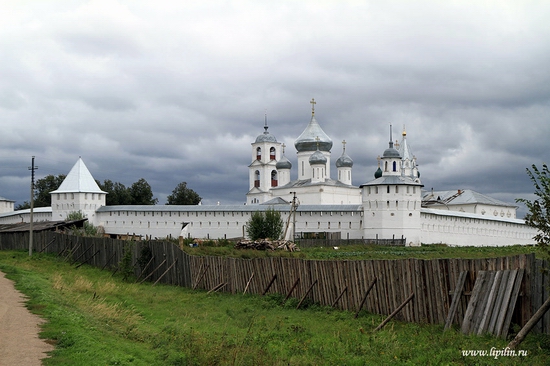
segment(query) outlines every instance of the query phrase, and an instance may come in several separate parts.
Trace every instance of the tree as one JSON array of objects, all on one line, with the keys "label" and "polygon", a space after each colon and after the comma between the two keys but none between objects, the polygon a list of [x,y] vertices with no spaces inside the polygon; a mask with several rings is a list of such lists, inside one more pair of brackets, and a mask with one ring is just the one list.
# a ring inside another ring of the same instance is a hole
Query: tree
[{"label": "tree", "polygon": [[251,216],[246,225],[246,230],[248,237],[252,240],[256,240],[260,238],[265,238],[264,233],[264,216],[261,211],[255,211]]},{"label": "tree", "polygon": [[51,199],[50,192],[57,190],[66,177],[67,176],[63,174],[56,175],[58,176],[50,175],[36,181],[34,195],[34,207],[46,207],[51,206]]},{"label": "tree", "polygon": [[151,187],[147,181],[143,177],[136,182],[128,189],[132,200],[131,204],[136,205],[153,205],[157,204],[158,200],[159,199],[153,198],[153,193]]},{"label": "tree", "polygon": [[187,187],[187,182],[180,182],[172,192],[172,194],[167,196],[167,205],[197,205],[201,201],[201,197],[193,190]]},{"label": "tree", "polygon": [[274,240],[278,240],[281,237],[284,224],[280,212],[271,208],[266,210],[264,214],[265,214],[265,222],[266,238],[270,238]]},{"label": "tree", "polygon": [[250,239],[255,240],[268,238],[274,240],[278,240],[281,236],[284,224],[280,212],[271,208],[263,212],[259,211],[254,212],[246,225],[246,230]]},{"label": "tree", "polygon": [[132,204],[132,197],[128,188],[124,184],[117,182],[113,182],[110,180],[104,180],[103,184],[99,183],[98,184],[103,191],[107,192],[106,199],[106,206],[115,205],[128,205]]},{"label": "tree", "polygon": [[[51,199],[50,192],[57,190],[67,175],[60,174],[56,176],[49,175],[41,179],[38,179],[35,183],[33,195],[34,203],[34,207],[47,207],[51,205]],[[22,204],[18,204],[15,208],[15,210],[19,210],[26,209],[30,208],[30,202],[25,200]]]},{"label": "tree", "polygon": [[525,217],[526,224],[538,230],[537,234],[534,238],[538,245],[545,252],[549,255],[550,233],[550,171],[547,165],[543,164],[541,171],[533,164],[532,171],[527,168],[527,173],[535,187],[535,194],[538,198],[532,201],[525,199],[516,199],[516,202],[525,204],[529,211]]}]

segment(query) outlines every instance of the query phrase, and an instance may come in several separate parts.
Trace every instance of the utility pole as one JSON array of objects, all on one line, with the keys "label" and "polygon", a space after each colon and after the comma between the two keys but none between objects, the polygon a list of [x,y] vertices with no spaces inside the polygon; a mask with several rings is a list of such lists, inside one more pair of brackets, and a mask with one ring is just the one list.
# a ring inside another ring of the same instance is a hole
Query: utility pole
[{"label": "utility pole", "polygon": [[296,192],[291,192],[293,195],[292,207],[293,217],[293,225],[292,230],[293,228],[292,238],[292,242],[296,241],[295,240],[296,230],[295,225],[296,227]]},{"label": "utility pole", "polygon": [[32,165],[27,169],[31,170],[31,178],[30,201],[30,218],[29,241],[29,256],[32,256],[33,246],[33,238],[34,234],[33,229],[33,221],[34,199],[34,188],[35,170],[39,168],[35,166],[34,162],[35,160],[35,156],[32,156]]}]

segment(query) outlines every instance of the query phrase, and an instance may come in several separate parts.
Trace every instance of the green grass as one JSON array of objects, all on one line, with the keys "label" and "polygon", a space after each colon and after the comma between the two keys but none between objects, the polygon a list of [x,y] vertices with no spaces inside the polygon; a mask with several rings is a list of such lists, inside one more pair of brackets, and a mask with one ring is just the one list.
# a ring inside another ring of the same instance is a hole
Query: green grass
[{"label": "green grass", "polygon": [[531,335],[518,348],[528,351],[528,356],[519,358],[462,357],[461,350],[490,350],[492,346],[502,350],[509,341],[489,337],[465,336],[456,330],[444,332],[441,325],[411,324],[392,321],[378,333],[372,331],[385,318],[363,312],[354,320],[353,313],[330,309],[311,304],[305,310],[294,310],[298,300],[291,299],[281,306],[282,296],[235,295],[200,291],[161,285],[127,283],[119,276],[84,265],[77,269],[55,256],[36,254],[31,258],[24,252],[0,252],[0,269],[16,282],[16,287],[29,296],[28,308],[46,319],[41,336],[51,340],[56,346],[51,358],[45,360],[46,365],[363,365],[373,364],[484,365],[507,364],[544,365],[550,363],[550,336]]},{"label": "green grass", "polygon": [[202,256],[226,256],[240,258],[253,258],[275,256],[306,259],[327,260],[337,259],[348,260],[377,259],[395,259],[412,258],[425,259],[448,258],[465,258],[469,259],[499,257],[522,254],[535,253],[538,258],[546,258],[545,253],[536,246],[528,246],[520,245],[497,247],[451,247],[440,244],[424,245],[417,247],[364,245],[345,245],[337,248],[327,247],[301,248],[299,252],[272,251],[242,250],[234,248],[234,244],[226,240],[214,241],[210,240],[205,242],[197,247],[191,247],[184,245],[182,249],[190,254]]}]

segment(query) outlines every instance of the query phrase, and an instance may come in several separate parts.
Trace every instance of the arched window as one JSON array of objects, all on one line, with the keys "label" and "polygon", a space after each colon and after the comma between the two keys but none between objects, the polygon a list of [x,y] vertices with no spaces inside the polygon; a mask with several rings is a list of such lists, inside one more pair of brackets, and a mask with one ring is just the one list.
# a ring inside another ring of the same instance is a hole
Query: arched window
[{"label": "arched window", "polygon": [[277,171],[275,170],[274,169],[271,173],[271,186],[273,187],[277,187],[278,185],[278,180]]},{"label": "arched window", "polygon": [[271,147],[270,150],[270,160],[275,160],[275,158],[276,152],[274,147]]},{"label": "arched window", "polygon": [[393,163],[393,171],[396,172],[397,170],[397,163],[395,160]]},{"label": "arched window", "polygon": [[257,160],[261,160],[261,148],[259,147],[257,147],[256,152],[256,158]]},{"label": "arched window", "polygon": [[386,160],[385,165],[385,169],[384,169],[387,173],[388,169],[388,163]]},{"label": "arched window", "polygon": [[260,187],[260,173],[257,169],[255,172],[254,188],[255,187]]}]

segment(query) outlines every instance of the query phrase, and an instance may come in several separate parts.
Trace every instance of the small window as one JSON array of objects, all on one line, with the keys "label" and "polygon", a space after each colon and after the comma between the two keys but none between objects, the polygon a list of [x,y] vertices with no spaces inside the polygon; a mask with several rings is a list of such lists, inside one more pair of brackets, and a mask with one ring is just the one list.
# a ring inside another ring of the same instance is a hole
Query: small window
[{"label": "small window", "polygon": [[255,172],[254,188],[255,187],[260,187],[260,173],[257,169]]}]

